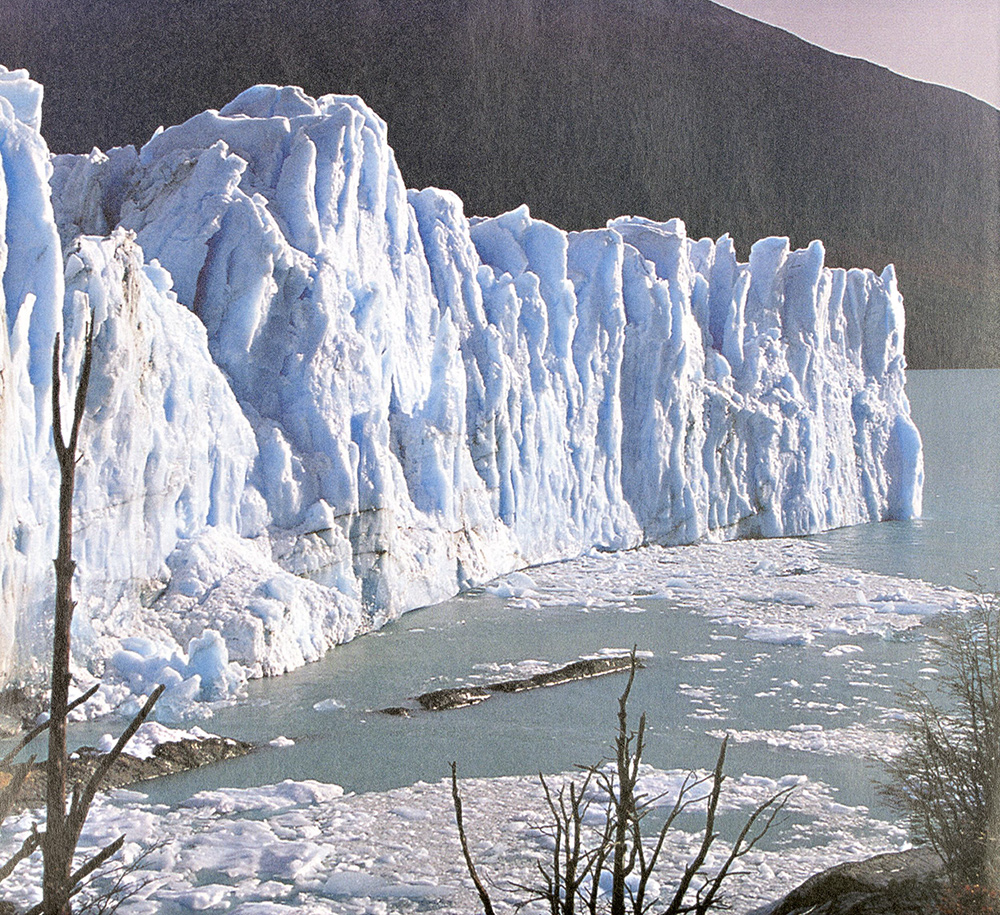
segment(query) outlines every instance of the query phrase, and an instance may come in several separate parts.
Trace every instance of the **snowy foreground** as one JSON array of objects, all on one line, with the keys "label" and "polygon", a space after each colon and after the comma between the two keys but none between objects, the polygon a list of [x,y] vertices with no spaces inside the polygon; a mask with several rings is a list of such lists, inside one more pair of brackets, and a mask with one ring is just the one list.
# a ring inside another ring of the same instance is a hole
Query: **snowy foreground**
[{"label": "snowy foreground", "polygon": [[[252,913],[342,913],[433,912],[464,915],[482,910],[463,863],[454,821],[450,783],[424,784],[378,794],[348,796],[336,785],[290,781],[268,787],[201,792],[174,810],[145,803],[142,795],[120,789],[98,803],[88,824],[87,844],[111,841],[126,827],[130,840],[126,857],[166,838],[167,844],[142,861],[143,876],[151,881],[121,909],[123,915],[200,911]],[[728,896],[738,914],[775,899],[829,863],[904,847],[905,833],[898,825],[872,820],[863,809],[839,804],[827,789],[801,775],[777,780],[744,776],[729,783],[725,808],[748,812],[782,787],[797,785],[790,810],[809,824],[786,829],[777,846],[744,859],[746,873],[732,881]],[[544,802],[536,776],[465,780],[462,784],[467,829],[479,866],[500,885],[490,893],[505,912],[522,896],[511,884],[537,880],[537,863],[548,857],[546,840],[536,827],[544,823]],[[697,835],[680,831],[665,852],[657,878],[665,891],[678,878],[697,844]],[[667,792],[666,805],[686,773],[646,768],[639,786],[651,794]],[[36,899],[28,884],[40,885],[41,863],[36,861],[16,876],[17,890],[7,896],[16,903]],[[23,836],[29,825],[26,818],[12,828]],[[855,836],[863,829],[876,835],[861,843]],[[721,845],[712,862],[721,863]]]},{"label": "snowy foreground", "polygon": [[[203,791],[174,807],[150,804],[139,792],[117,791],[100,801],[89,822],[86,842],[95,846],[126,830],[128,859],[155,845],[135,877],[151,881],[127,902],[122,915],[200,911],[215,913],[399,913],[423,911],[462,915],[481,910],[460,858],[448,783],[419,783],[380,793],[346,795],[339,786],[306,780],[252,788]],[[968,593],[833,566],[816,545],[800,541],[774,540],[673,548],[652,548],[614,555],[595,555],[507,576],[490,585],[512,614],[523,604],[542,614],[569,606],[582,613],[641,613],[643,602],[664,598],[721,621],[720,640],[705,646],[706,653],[676,660],[691,669],[690,692],[702,692],[702,726],[727,730],[723,713],[697,672],[720,661],[727,639],[737,637],[843,658],[845,680],[864,676],[855,664],[876,642],[921,625],[928,616],[966,606]],[[789,817],[762,849],[743,861],[745,873],[730,883],[728,897],[738,914],[775,899],[811,874],[835,863],[908,846],[904,829],[846,801],[821,782],[798,773],[770,779],[729,768],[725,809],[745,813],[780,788],[794,784]],[[545,822],[541,792],[534,776],[464,780],[466,823],[478,863],[498,883],[492,894],[502,911],[511,911],[512,883],[531,883],[548,846],[536,827]],[[891,691],[882,710],[871,710],[871,720],[848,727],[836,726],[844,715],[829,706],[822,715],[832,726],[806,725],[770,732],[729,731],[734,739],[846,758],[893,749]],[[679,831],[667,846],[657,880],[667,890],[686,862],[696,835]],[[652,794],[675,791],[683,774],[657,759],[643,774],[642,789]],[[35,899],[41,864],[36,857],[4,886],[16,903]],[[4,841],[14,844],[29,826],[28,816],[4,829]],[[173,739],[157,725],[138,744],[143,754],[155,739]],[[291,743],[274,734],[275,748]],[[697,829],[695,817],[684,826]]]},{"label": "snowy foreground", "polygon": [[105,678],[104,708],[167,682],[159,715],[179,718],[192,703],[233,696],[246,678],[284,672],[385,621],[517,568],[604,548],[803,533],[871,520],[915,517],[921,507],[922,453],[904,392],[903,307],[893,271],[829,270],[819,241],[792,253],[785,238],[760,240],[742,265],[729,238],[689,240],[683,224],[624,217],[591,232],[567,233],[531,218],[526,207],[491,219],[466,219],[460,199],[445,190],[406,190],[379,118],[356,97],[311,99],[295,88],[254,87],[226,106],[156,134],[143,148],[51,157],[40,134],[42,89],[22,71],[0,71],[0,674],[28,677],[45,655],[44,624],[52,587],[58,477],[51,443],[50,368],[54,336],[65,337],[64,372],[75,376],[86,321],[94,321],[96,353],[78,476],[76,657],[88,674]]}]

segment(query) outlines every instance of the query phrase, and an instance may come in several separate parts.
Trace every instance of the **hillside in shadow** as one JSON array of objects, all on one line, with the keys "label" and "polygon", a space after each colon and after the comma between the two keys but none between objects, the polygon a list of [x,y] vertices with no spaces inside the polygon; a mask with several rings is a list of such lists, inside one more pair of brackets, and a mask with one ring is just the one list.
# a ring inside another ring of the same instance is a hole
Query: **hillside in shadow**
[{"label": "hillside in shadow", "polygon": [[684,219],[692,236],[731,234],[743,259],[755,238],[788,234],[796,247],[820,237],[834,266],[896,267],[907,306],[907,359],[912,368],[1000,365],[1000,112],[959,92],[903,78],[872,64],[823,51],[786,33],[700,0],[140,0],[5,0],[0,40],[0,64],[27,67],[46,87],[43,133],[57,153],[143,142],[159,124],[176,123],[208,107],[218,108],[247,86],[257,82],[296,83],[313,94],[359,93],[385,120],[407,185],[451,187],[464,199],[467,213],[494,214],[527,202],[533,214],[570,230],[598,226],[620,213]]}]

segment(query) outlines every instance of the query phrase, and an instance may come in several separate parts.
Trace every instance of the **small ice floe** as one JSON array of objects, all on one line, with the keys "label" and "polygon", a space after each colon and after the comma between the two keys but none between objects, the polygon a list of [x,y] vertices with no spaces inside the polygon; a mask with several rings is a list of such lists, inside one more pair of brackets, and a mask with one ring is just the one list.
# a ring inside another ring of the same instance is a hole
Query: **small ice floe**
[{"label": "small ice floe", "polygon": [[721,625],[737,627],[745,634],[791,636],[787,626],[797,630],[791,642],[805,645],[823,633],[850,641],[866,636],[884,637],[919,627],[926,617],[947,611],[968,609],[976,599],[971,593],[901,578],[839,567],[825,560],[820,545],[801,540],[773,539],[667,547],[653,546],[612,555],[592,554],[531,569],[534,598],[542,607],[586,606],[592,609],[621,609],[623,595],[634,595],[641,587],[644,605],[656,600],[707,615]]},{"label": "small ice floe", "polygon": [[814,633],[793,625],[785,624],[756,624],[746,629],[743,634],[748,639],[764,643],[793,646],[803,646],[811,644],[815,639]]},{"label": "small ice floe", "polygon": [[486,586],[485,590],[489,593],[502,598],[525,598],[537,596],[537,587],[532,577],[523,572],[513,572]]},{"label": "small ice floe", "polygon": [[[590,656],[584,656],[584,660],[603,658],[619,658],[629,656],[633,650],[629,648],[603,647]],[[654,657],[654,653],[650,650],[638,649],[635,652],[636,658],[641,659],[650,659]]]},{"label": "small ice floe", "polygon": [[862,646],[850,643],[835,646],[822,653],[826,657],[839,657],[857,653],[862,653],[864,650]]},{"label": "small ice floe", "polygon": [[772,748],[812,753],[824,756],[860,756],[873,758],[885,758],[896,754],[902,749],[903,739],[901,735],[889,730],[872,728],[862,724],[856,724],[841,728],[827,728],[819,723],[797,724],[785,729],[736,730],[712,731],[711,735],[720,739],[728,734],[730,741],[736,743],[762,743]]},{"label": "small ice floe", "polygon": [[339,700],[331,697],[314,703],[312,707],[315,711],[324,712],[333,711],[346,708],[345,704]]}]

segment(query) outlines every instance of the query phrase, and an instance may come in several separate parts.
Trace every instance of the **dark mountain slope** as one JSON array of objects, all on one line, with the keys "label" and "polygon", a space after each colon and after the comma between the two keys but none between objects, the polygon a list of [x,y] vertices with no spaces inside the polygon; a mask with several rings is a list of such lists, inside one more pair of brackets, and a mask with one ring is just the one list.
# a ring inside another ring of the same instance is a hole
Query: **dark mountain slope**
[{"label": "dark mountain slope", "polygon": [[27,68],[47,86],[43,131],[56,152],[143,142],[154,128],[223,104],[252,82],[298,83],[311,93],[359,93],[386,119],[401,168],[409,186],[437,185],[458,191],[470,213],[495,213],[527,201],[534,214],[567,228],[592,227],[623,213],[685,218],[692,236],[732,234],[743,257],[754,239],[768,234],[788,234],[797,247],[822,237],[830,265],[881,267],[894,261],[908,308],[907,354],[913,367],[1000,365],[1000,112],[961,93],[899,77],[866,62],[838,56],[702,0],[166,0],[0,0],[0,63]]}]

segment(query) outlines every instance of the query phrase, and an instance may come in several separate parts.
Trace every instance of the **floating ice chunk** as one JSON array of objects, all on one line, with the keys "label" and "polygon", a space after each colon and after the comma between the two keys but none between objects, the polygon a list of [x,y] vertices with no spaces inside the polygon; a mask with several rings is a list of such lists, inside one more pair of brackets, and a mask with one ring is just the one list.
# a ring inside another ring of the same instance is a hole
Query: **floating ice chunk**
[{"label": "floating ice chunk", "polygon": [[308,780],[299,782],[286,780],[278,784],[256,788],[232,789],[198,792],[181,805],[188,808],[208,810],[217,813],[247,812],[255,810],[274,811],[303,805],[323,803],[343,796],[343,788],[337,785]]},{"label": "floating ice chunk", "polygon": [[845,644],[837,645],[823,653],[825,657],[837,657],[857,653],[862,653],[864,650],[863,646],[847,643]]},{"label": "floating ice chunk", "polygon": [[760,742],[772,747],[814,753],[825,756],[852,756],[865,755],[871,758],[888,758],[900,752],[905,745],[905,738],[897,732],[857,724],[842,728],[827,728],[819,724],[798,724],[785,729],[712,731],[711,735],[720,738],[727,735],[731,741],[738,743]]},{"label": "floating ice chunk", "polygon": [[379,899],[430,899],[451,896],[454,890],[431,885],[421,885],[402,883],[392,883],[382,878],[359,871],[341,870],[331,875],[323,885],[321,892],[326,896]]},{"label": "floating ice chunk", "polygon": [[334,698],[330,698],[316,702],[313,706],[314,710],[323,712],[337,710],[345,708],[344,703]]},{"label": "floating ice chunk", "polygon": [[512,572],[497,582],[486,586],[487,592],[502,598],[522,598],[532,596],[535,592],[535,583],[528,573],[520,572]]},{"label": "floating ice chunk", "polygon": [[815,634],[794,625],[782,624],[757,624],[749,627],[743,633],[746,638],[756,641],[782,645],[799,646],[807,645],[815,641]]},{"label": "floating ice chunk", "polygon": [[775,601],[782,604],[786,604],[804,607],[810,607],[815,605],[815,599],[810,595],[802,591],[781,590],[776,592],[770,597]]}]

